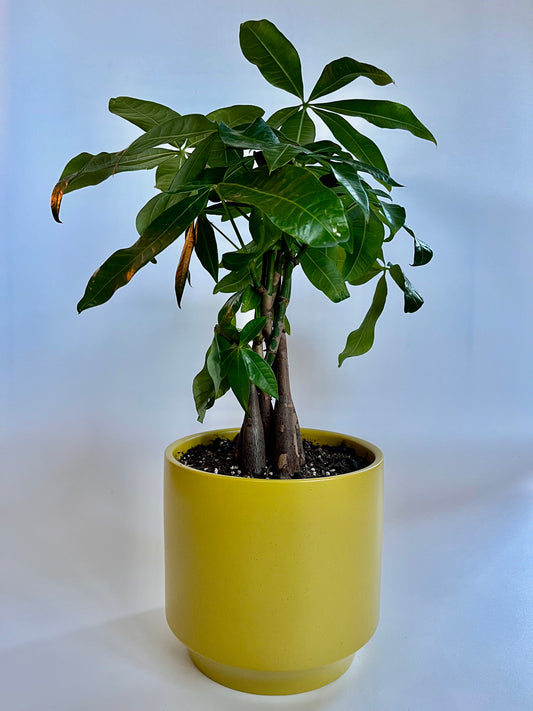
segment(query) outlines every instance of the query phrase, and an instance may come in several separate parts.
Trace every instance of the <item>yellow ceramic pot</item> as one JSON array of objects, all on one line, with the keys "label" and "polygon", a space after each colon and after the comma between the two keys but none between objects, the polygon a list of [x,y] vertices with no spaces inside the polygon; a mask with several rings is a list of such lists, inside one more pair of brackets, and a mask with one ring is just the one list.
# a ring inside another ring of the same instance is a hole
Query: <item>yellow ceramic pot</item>
[{"label": "yellow ceramic pot", "polygon": [[383,493],[383,455],[377,447],[365,441],[335,433],[303,429],[304,437],[318,443],[335,445],[344,442],[369,458],[370,465],[356,472],[327,478],[292,480],[269,480],[238,478],[207,473],[184,466],[175,457],[191,447],[221,437],[232,438],[238,430],[213,431],[177,440],[165,452],[165,528],[166,616],[171,630],[186,646],[195,665],[210,678],[234,689],[259,694],[290,694],[311,690],[333,681],[349,668],[355,652],[369,640],[377,625],[379,614]]}]

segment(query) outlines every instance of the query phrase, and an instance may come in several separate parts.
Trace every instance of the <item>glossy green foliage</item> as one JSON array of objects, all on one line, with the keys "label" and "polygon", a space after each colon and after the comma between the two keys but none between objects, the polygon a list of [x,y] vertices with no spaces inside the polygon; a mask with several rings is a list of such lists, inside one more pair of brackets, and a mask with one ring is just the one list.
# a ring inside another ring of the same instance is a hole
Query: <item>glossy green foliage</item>
[{"label": "glossy green foliage", "polygon": [[201,264],[211,275],[216,283],[218,280],[219,263],[218,252],[218,247],[214,230],[211,224],[205,215],[200,215],[197,220],[197,224],[195,250]]},{"label": "glossy green foliage", "polygon": [[418,310],[423,304],[423,299],[407,278],[398,264],[392,265],[389,262],[389,270],[392,278],[404,293],[404,313],[412,313]]},{"label": "glossy green foliage", "polygon": [[[259,353],[267,327],[264,294],[276,297],[277,328],[288,327],[285,311],[290,295],[292,270],[300,265],[309,282],[336,303],[350,297],[350,288],[378,278],[373,301],[360,327],[351,332],[338,361],[368,352],[373,343],[376,322],[383,310],[387,294],[387,273],[403,292],[405,312],[414,312],[424,303],[401,267],[385,262],[384,247],[401,231],[413,238],[413,267],[426,265],[433,252],[406,224],[406,210],[391,199],[391,191],[401,185],[391,175],[384,157],[375,142],[350,123],[353,117],[385,129],[400,129],[425,140],[436,142],[432,134],[407,106],[392,101],[360,98],[333,100],[328,96],[356,81],[383,87],[393,82],[387,71],[346,56],[327,63],[306,98],[300,58],[293,44],[267,19],[242,23],[239,38],[242,53],[271,85],[296,97],[297,104],[279,109],[264,121],[264,110],[253,103],[223,107],[205,114],[183,114],[155,102],[128,97],[111,98],[108,110],[138,127],[143,132],[127,147],[114,153],[80,154],[67,163],[53,192],[50,206],[57,222],[63,194],[101,182],[119,172],[156,168],[155,186],[158,191],[140,210],[135,223],[140,237],[131,246],[114,252],[93,275],[77,308],[81,311],[105,302],[138,271],[183,235],[187,236],[175,279],[180,302],[191,271],[202,265],[215,281],[214,292],[228,294],[228,300],[220,311],[214,337],[205,357],[204,366],[193,382],[193,392],[200,421],[218,397],[231,389],[246,410],[251,382],[274,398],[277,394],[276,378],[267,360],[267,340],[263,357]],[[316,119],[330,131],[332,140],[316,140]],[[251,320],[241,329],[237,328],[237,312],[251,312]]]},{"label": "glossy green foliage", "polygon": [[158,103],[153,102],[130,97],[119,97],[110,99],[109,104],[109,111],[129,121],[146,132],[150,129],[168,120],[172,119],[179,118],[180,114],[169,108]]},{"label": "glossy green foliage", "polygon": [[256,65],[262,74],[270,83],[303,99],[303,84],[300,58],[295,48],[285,36],[269,20],[261,20],[257,21],[248,21],[242,24],[240,30],[240,46],[245,57],[252,63]]},{"label": "glossy green foliage", "polygon": [[361,210],[354,208],[348,212],[350,229],[353,241],[351,252],[346,252],[343,256],[341,269],[343,277],[349,284],[356,285],[372,268],[381,255],[385,232],[382,223],[372,215],[367,222]]},{"label": "glossy green foliage", "polygon": [[341,116],[325,111],[315,109],[316,114],[322,119],[333,135],[353,156],[379,169],[388,174],[388,167],[377,145],[369,138],[365,136],[358,131],[345,119]]},{"label": "glossy green foliage", "polygon": [[260,169],[240,178],[221,183],[218,187],[218,192],[221,197],[238,203],[245,203],[261,210],[279,229],[303,243],[315,246],[326,246],[346,241],[348,237],[348,228],[341,201],[333,191],[323,185],[311,171],[295,166],[285,166],[272,173]]},{"label": "glossy green foliage", "polygon": [[374,342],[375,328],[377,320],[383,311],[387,295],[387,284],[384,274],[378,281],[372,303],[360,327],[352,332],[348,335],[346,345],[339,357],[338,361],[339,367],[346,358],[354,356],[362,355],[370,350]]},{"label": "glossy green foliage", "polygon": [[264,323],[263,319],[254,319],[240,332],[227,324],[217,326],[213,340],[206,354],[204,366],[193,381],[193,392],[199,421],[203,422],[207,409],[211,408],[217,399],[231,389],[243,408],[247,411],[250,385],[252,383],[272,397],[278,398],[278,389],[275,374],[265,360],[248,345],[248,341],[255,337],[260,331]]},{"label": "glossy green foliage", "polygon": [[301,263],[304,272],[312,284],[326,295],[332,302],[339,302],[349,297],[350,295],[345,283],[345,281],[338,268],[336,261],[329,257],[326,250],[318,248],[309,248],[302,254]]},{"label": "glossy green foliage", "polygon": [[78,312],[103,303],[111,298],[116,289],[128,283],[135,273],[153,259],[176,239],[186,229],[205,206],[208,196],[206,191],[187,197],[163,212],[148,226],[135,244],[128,248],[119,250],[109,257],[106,261],[92,276],[86,288],[85,294],[78,304]]},{"label": "glossy green foliage", "polygon": [[366,77],[373,81],[375,84],[383,86],[393,82],[392,78],[385,72],[374,66],[360,62],[348,57],[344,57],[333,61],[326,65],[323,70],[309,97],[311,101],[324,95],[329,94],[345,86],[360,77]]},{"label": "glossy green foliage", "polygon": [[321,104],[316,104],[318,108],[339,114],[362,118],[379,127],[383,128],[407,130],[417,137],[437,143],[429,130],[420,122],[409,108],[401,104],[389,101],[358,99],[352,100],[343,100]]}]

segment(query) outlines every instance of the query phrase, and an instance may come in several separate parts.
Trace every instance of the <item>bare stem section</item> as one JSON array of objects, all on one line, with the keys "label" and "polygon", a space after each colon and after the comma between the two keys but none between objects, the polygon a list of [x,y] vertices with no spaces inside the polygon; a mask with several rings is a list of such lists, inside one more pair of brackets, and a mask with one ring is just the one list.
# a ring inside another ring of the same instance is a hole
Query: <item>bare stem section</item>
[{"label": "bare stem section", "polygon": [[272,458],[275,469],[280,478],[289,478],[300,469],[305,460],[301,434],[298,419],[292,399],[290,388],[286,335],[284,330],[280,336],[276,359],[276,368],[279,396],[274,408],[273,429]]},{"label": "bare stem section", "polygon": [[[271,428],[273,417],[273,409],[271,396],[259,389],[257,389],[261,419],[264,435],[265,449],[268,454],[270,446],[271,438]],[[258,338],[254,343],[254,351],[264,358],[263,340]]]},{"label": "bare stem section", "polygon": [[266,455],[264,434],[258,395],[256,386],[251,383],[250,388],[249,407],[248,411],[245,415],[238,440],[237,451],[237,455],[241,470],[246,474],[252,476],[261,476],[266,465]]},{"label": "bare stem section", "polygon": [[275,300],[275,315],[265,358],[268,364],[273,366],[275,361],[282,333],[285,331],[285,319],[286,311],[290,298],[292,282],[292,274],[295,264],[293,260],[289,259],[286,264],[282,283]]},{"label": "bare stem section", "polygon": [[273,408],[271,397],[251,383],[248,411],[244,418],[237,446],[237,457],[244,473],[250,476],[258,476],[268,462],[280,478],[289,478],[297,472],[305,461],[300,429],[290,390],[285,317],[291,291],[292,275],[297,259],[287,251],[265,253],[263,264],[261,283],[258,290],[261,295],[261,302],[255,313],[267,318],[261,335],[253,341],[253,349],[273,368],[277,381],[279,398]]}]

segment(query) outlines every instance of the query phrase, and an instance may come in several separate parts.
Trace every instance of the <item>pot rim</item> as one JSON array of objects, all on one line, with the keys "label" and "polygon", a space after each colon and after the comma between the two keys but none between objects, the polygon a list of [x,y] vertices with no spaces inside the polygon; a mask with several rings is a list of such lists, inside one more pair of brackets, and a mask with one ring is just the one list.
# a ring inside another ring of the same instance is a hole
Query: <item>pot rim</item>
[{"label": "pot rim", "polygon": [[240,430],[239,426],[228,428],[221,428],[200,432],[183,437],[169,444],[165,450],[165,459],[169,464],[178,466],[190,472],[194,472],[199,475],[219,481],[223,479],[234,481],[251,482],[257,482],[270,485],[300,485],[339,480],[347,477],[356,476],[383,465],[384,457],[382,451],[374,444],[366,440],[350,435],[321,429],[301,427],[303,437],[312,441],[323,434],[337,438],[342,441],[352,442],[367,450],[375,459],[365,467],[354,471],[327,477],[276,479],[266,479],[251,477],[241,477],[204,471],[184,464],[175,455],[176,451],[193,440],[208,437],[212,439],[237,435]]}]

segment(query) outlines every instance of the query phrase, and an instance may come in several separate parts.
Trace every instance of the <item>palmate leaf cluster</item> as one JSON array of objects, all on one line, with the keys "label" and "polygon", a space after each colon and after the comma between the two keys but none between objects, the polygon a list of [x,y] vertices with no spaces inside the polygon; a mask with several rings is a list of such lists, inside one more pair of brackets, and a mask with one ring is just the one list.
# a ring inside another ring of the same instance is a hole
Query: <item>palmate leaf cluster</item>
[{"label": "palmate leaf cluster", "polygon": [[[415,136],[435,142],[431,133],[405,105],[385,100],[345,99],[326,102],[323,97],[362,77],[382,87],[393,82],[389,74],[375,67],[344,56],[327,64],[307,98],[305,98],[300,59],[294,45],[270,22],[262,19],[241,24],[240,43],[243,54],[272,85],[295,96],[298,101],[265,119],[264,109],[253,105],[228,106],[205,114],[181,114],[161,104],[122,96],[109,101],[109,111],[135,124],[143,133],[125,149],[116,153],[80,154],[68,162],[52,194],[52,211],[57,221],[63,194],[98,183],[119,172],[156,168],[156,193],[140,211],[135,222],[139,237],[132,246],[115,251],[92,276],[78,305],[78,312],[105,302],[138,271],[184,234],[184,245],[176,274],[176,297],[181,304],[193,250],[215,282],[214,291],[231,295],[219,314],[215,334],[193,388],[200,421],[217,398],[231,388],[246,410],[250,381],[273,398],[277,396],[276,379],[269,362],[252,347],[266,325],[260,308],[266,265],[289,259],[292,267],[300,264],[309,281],[335,303],[350,297],[350,287],[376,280],[374,297],[362,324],[350,334],[338,361],[367,352],[373,344],[375,324],[385,305],[388,275],[403,292],[405,312],[415,312],[424,302],[399,265],[387,263],[383,249],[400,231],[413,241],[413,267],[427,264],[433,251],[406,225],[405,209],[391,199],[392,188],[401,187],[392,177],[379,147],[368,137],[358,131],[346,117],[354,117],[383,128],[406,130]],[[238,311],[254,311],[254,318],[240,332],[234,320]],[[333,140],[316,140],[316,119],[329,129]],[[230,250],[220,254],[219,244],[226,231],[234,232]],[[241,235],[246,222],[250,238]]]}]

